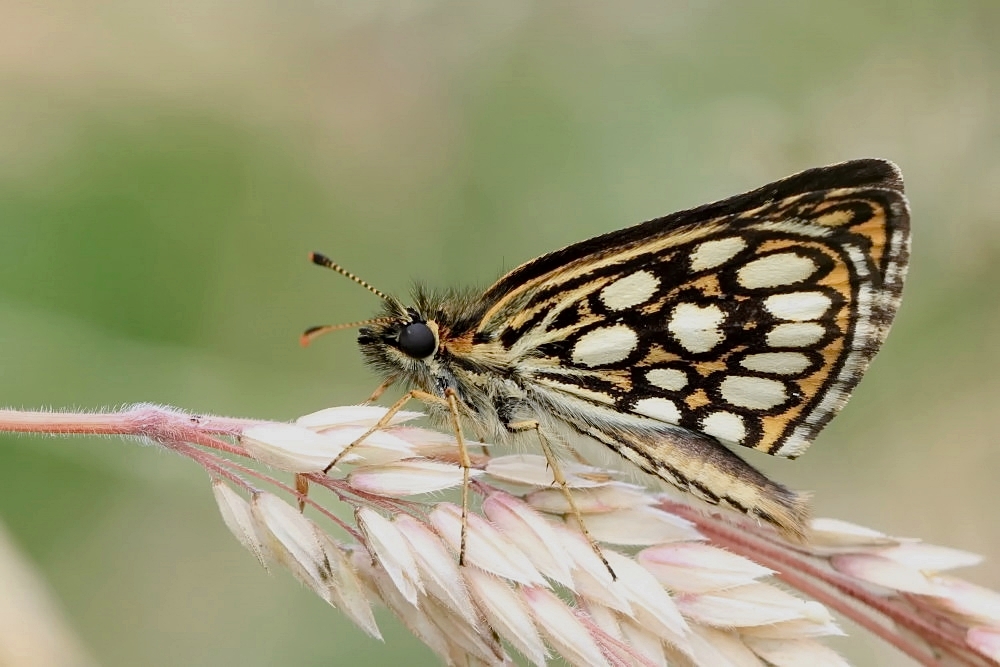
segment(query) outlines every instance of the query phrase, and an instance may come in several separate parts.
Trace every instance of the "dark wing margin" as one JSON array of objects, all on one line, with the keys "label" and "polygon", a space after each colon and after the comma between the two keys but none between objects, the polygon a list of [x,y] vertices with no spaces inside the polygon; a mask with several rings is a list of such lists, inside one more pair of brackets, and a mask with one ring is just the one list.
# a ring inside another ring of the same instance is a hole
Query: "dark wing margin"
[{"label": "dark wing margin", "polygon": [[623,247],[683,227],[757,208],[772,202],[815,191],[846,188],[865,188],[884,189],[903,194],[903,181],[901,172],[895,164],[886,160],[869,158],[849,161],[823,167],[809,169],[745,193],[712,203],[681,211],[588,239],[549,253],[523,264],[504,275],[485,292],[482,300],[484,305],[494,303],[523,283],[540,277],[569,263],[610,247]]}]

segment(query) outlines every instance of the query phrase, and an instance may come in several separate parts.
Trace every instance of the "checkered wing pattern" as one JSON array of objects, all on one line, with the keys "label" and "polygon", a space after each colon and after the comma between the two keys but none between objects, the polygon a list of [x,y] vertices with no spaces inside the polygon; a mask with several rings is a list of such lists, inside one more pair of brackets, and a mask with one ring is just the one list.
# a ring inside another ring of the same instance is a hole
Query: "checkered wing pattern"
[{"label": "checkered wing pattern", "polygon": [[546,255],[511,272],[486,293],[495,299],[479,330],[497,332],[520,373],[555,410],[578,414],[583,403],[658,421],[692,433],[786,457],[797,457],[844,404],[885,337],[898,306],[908,257],[908,214],[900,176],[891,164],[879,161],[861,161],[809,171],[733,199],[651,221]]}]

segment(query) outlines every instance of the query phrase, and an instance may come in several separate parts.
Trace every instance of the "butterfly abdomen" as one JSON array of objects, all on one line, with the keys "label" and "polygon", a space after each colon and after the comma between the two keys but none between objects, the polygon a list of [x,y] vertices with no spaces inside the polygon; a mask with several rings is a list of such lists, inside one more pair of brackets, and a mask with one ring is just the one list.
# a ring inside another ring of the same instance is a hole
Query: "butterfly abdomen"
[{"label": "butterfly abdomen", "polygon": [[680,429],[640,432],[604,428],[582,427],[577,424],[577,429],[613,450],[644,472],[711,505],[725,507],[775,526],[788,538],[803,540],[807,532],[810,510],[810,494],[791,490],[771,480],[726,448],[720,446],[712,439]]}]

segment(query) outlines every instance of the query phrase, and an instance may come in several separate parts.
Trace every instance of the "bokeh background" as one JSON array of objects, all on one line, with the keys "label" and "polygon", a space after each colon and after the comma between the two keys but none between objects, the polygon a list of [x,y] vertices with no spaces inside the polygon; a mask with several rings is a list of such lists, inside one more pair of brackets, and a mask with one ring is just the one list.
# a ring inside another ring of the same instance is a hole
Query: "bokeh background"
[{"label": "bokeh background", "polygon": [[[792,486],[815,490],[818,513],[985,554],[988,563],[964,574],[978,583],[1000,588],[1000,526],[996,506],[1000,380],[1000,5],[994,1],[686,2],[645,0],[564,2],[350,1],[333,3],[203,0],[26,3],[0,1],[0,405],[98,409],[146,400],[210,413],[286,419],[333,404],[361,401],[377,383],[356,353],[353,333],[332,335],[303,351],[296,336],[307,325],[367,318],[379,305],[366,291],[306,263],[307,250],[322,250],[386,291],[406,293],[413,278],[437,286],[487,284],[505,269],[566,243],[760,185],[800,169],[861,156],[889,157],[903,167],[913,208],[914,252],[904,304],[888,343],[846,410],[795,464],[750,458]],[[39,569],[68,623],[96,663],[110,666],[436,664],[430,653],[384,614],[385,645],[368,639],[284,573],[267,576],[223,528],[202,470],[157,450],[113,439],[0,439],[0,515],[16,548]],[[907,665],[907,660],[863,637],[831,642],[858,665]]]}]

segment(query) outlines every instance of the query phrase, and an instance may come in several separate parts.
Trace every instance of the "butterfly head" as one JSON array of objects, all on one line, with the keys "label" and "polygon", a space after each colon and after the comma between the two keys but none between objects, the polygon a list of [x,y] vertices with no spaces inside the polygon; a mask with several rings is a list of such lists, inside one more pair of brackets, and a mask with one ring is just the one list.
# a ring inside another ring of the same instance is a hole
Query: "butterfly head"
[{"label": "butterfly head", "polygon": [[425,318],[414,307],[398,307],[394,304],[388,304],[388,310],[393,311],[401,310],[373,320],[359,331],[358,342],[366,356],[377,356],[398,365],[402,365],[429,360],[437,353],[439,345],[439,330],[436,322]]},{"label": "butterfly head", "polygon": [[370,365],[391,381],[400,380],[412,387],[440,395],[448,388],[455,388],[462,396],[464,384],[457,379],[448,361],[462,350],[468,351],[467,336],[458,334],[459,329],[469,335],[470,323],[475,320],[481,301],[453,294],[433,294],[418,288],[414,296],[414,306],[407,306],[399,300],[380,291],[319,253],[310,253],[312,263],[331,269],[364,287],[384,301],[381,315],[363,321],[313,327],[307,330],[300,339],[303,345],[328,332],[359,327],[358,342],[363,356]]},{"label": "butterfly head", "polygon": [[387,302],[382,316],[374,319],[361,328],[357,339],[362,354],[369,366],[385,377],[401,381],[405,385],[442,396],[447,388],[454,388],[461,396],[467,392],[457,377],[453,365],[454,357],[448,327],[441,323],[439,310],[419,307],[406,307]]}]

